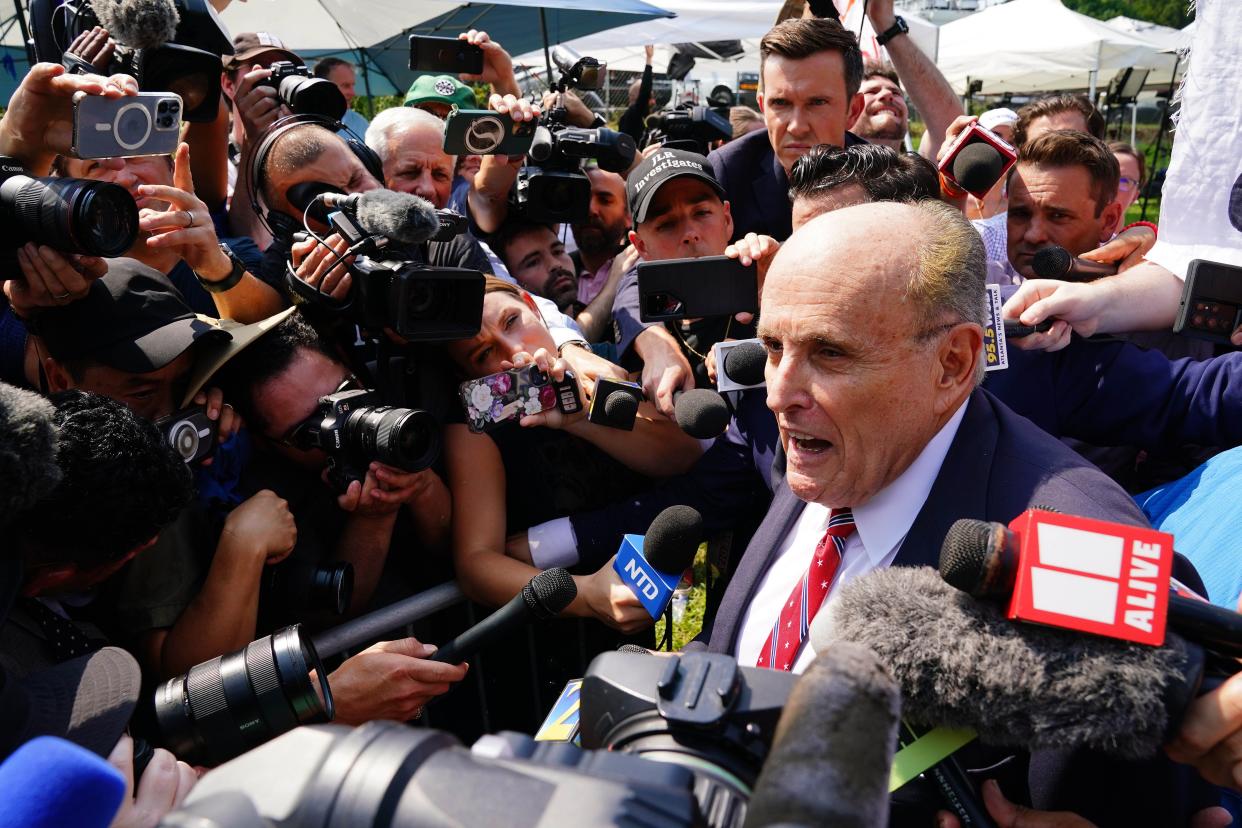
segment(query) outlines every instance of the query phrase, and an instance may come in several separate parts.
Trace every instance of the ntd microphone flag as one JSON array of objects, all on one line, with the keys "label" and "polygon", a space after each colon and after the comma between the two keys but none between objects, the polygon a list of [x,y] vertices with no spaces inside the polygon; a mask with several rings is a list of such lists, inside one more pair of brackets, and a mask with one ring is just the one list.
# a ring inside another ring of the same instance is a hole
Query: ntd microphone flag
[{"label": "ntd microphone flag", "polygon": [[1028,510],[1008,525],[1021,539],[1021,553],[1008,617],[1158,646],[1164,643],[1173,556],[1173,536],[1158,531],[1037,510]]},{"label": "ntd microphone flag", "polygon": [[626,534],[614,561],[614,568],[622,580],[640,600],[651,617],[658,618],[668,604],[682,576],[684,569],[671,573],[665,573],[656,569],[643,555],[645,536]]}]

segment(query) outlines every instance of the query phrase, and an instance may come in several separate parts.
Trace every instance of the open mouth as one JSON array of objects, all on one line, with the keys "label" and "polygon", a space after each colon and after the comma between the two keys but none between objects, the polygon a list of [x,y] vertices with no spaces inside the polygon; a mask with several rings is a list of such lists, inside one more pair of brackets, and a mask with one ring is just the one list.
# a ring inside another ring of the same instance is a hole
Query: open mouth
[{"label": "open mouth", "polygon": [[822,454],[834,445],[829,441],[798,432],[788,431],[787,434],[789,445],[801,454],[814,455]]}]

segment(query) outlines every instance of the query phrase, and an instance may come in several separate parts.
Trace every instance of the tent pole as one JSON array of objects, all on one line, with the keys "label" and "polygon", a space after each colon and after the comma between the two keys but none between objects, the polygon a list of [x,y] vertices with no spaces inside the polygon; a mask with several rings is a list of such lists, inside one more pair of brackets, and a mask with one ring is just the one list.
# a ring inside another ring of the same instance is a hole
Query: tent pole
[{"label": "tent pole", "polygon": [[549,88],[554,88],[553,69],[550,53],[549,39],[547,30],[545,9],[540,6],[539,13],[546,69],[547,73],[546,80]]},{"label": "tent pole", "polygon": [[364,84],[364,88],[367,99],[367,111],[368,119],[373,119],[375,114],[374,107],[375,106],[369,81],[369,73],[367,67],[367,54],[363,48],[358,51]]},{"label": "tent pole", "polygon": [[19,26],[29,66],[34,66],[36,62],[36,58],[30,35],[27,26],[26,19],[21,0],[14,0],[17,22]]},{"label": "tent pole", "polygon": [[1131,138],[1130,145],[1137,148],[1137,140],[1136,136],[1137,132],[1137,95],[1131,104],[1132,111],[1131,114]]}]

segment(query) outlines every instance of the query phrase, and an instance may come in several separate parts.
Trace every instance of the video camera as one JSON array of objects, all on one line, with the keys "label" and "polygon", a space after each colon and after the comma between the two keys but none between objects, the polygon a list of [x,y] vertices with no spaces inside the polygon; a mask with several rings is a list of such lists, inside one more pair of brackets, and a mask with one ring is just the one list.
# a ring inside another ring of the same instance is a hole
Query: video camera
[{"label": "video camera", "polygon": [[711,151],[715,142],[732,139],[732,127],[726,114],[722,115],[716,107],[684,104],[674,108],[658,113],[648,118],[646,123],[649,130],[648,143],[660,143],[666,148],[692,151],[705,156]]},{"label": "video camera", "polygon": [[[566,123],[567,111],[558,98],[558,104],[542,116],[527,155],[528,163],[520,169],[515,189],[517,209],[526,219],[541,223],[580,223],[587,218],[590,202],[590,181],[582,170],[583,160],[594,158],[601,169],[617,173],[624,173],[633,162],[637,147],[630,136],[604,127],[589,128],[571,127]],[[568,47],[558,46],[552,50],[552,57],[562,74],[554,88],[558,96],[571,88],[586,91],[598,88],[606,66],[594,58],[580,56]]]},{"label": "video camera", "polygon": [[434,210],[428,202],[411,195],[384,190],[377,190],[355,196],[320,191],[305,206],[306,215],[324,214],[330,227],[350,244],[352,287],[347,299],[338,302],[300,279],[290,261],[287,265],[287,282],[296,299],[345,315],[370,332],[390,329],[408,341],[448,341],[476,335],[481,323],[484,280],[480,271],[449,267],[432,267],[418,260],[411,248],[429,240],[443,241],[461,233],[465,225],[455,214]]},{"label": "video camera", "polygon": [[593,661],[582,686],[581,721],[585,751],[567,743],[538,742],[517,733],[488,734],[467,751],[449,734],[376,721],[354,729],[331,725],[299,728],[213,771],[200,781],[180,811],[168,815],[161,826],[309,828],[330,825],[389,826],[591,825],[742,826],[756,776],[771,746],[776,725],[797,675],[740,666],[729,656],[694,652],[660,659],[646,654],[605,653]]},{"label": "video camera", "polygon": [[10,265],[9,273],[17,272],[16,250],[28,242],[49,246],[61,252],[111,258],[121,256],[135,244],[138,234],[138,211],[133,196],[124,188],[116,184],[86,179],[29,176],[18,161],[0,155],[0,263]]},{"label": "video camera", "polygon": [[[70,71],[82,73],[127,74],[137,79],[140,91],[176,93],[184,102],[183,120],[193,122],[211,122],[217,117],[220,97],[221,56],[233,53],[232,45],[209,0],[168,0],[144,5],[136,0],[115,0],[116,9],[112,14],[127,21],[134,31],[108,31],[118,44],[109,67],[98,69],[66,50],[79,35],[103,24],[90,0],[32,0],[30,7],[31,38],[37,61],[63,63]],[[159,45],[138,48],[125,41],[139,36],[146,42],[156,41]],[[176,34],[169,40],[164,40],[161,30],[174,27]]]}]

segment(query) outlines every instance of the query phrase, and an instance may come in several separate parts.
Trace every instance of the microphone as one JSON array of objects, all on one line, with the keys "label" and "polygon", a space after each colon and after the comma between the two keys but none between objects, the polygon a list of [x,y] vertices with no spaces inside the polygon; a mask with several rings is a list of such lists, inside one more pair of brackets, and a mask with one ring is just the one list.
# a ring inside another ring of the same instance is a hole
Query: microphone
[{"label": "microphone", "polygon": [[341,211],[354,217],[358,225],[368,234],[383,236],[392,241],[404,244],[420,244],[435,237],[440,228],[440,219],[431,203],[417,196],[385,189],[377,189],[366,192],[347,195],[336,193],[325,193],[320,196],[327,209]]},{"label": "microphone", "polygon": [[1038,278],[1084,282],[1092,281],[1107,276],[1115,275],[1118,271],[1117,265],[1100,263],[1072,256],[1068,251],[1061,247],[1053,245],[1037,250],[1032,258],[1032,268]]},{"label": "microphone", "polygon": [[668,604],[685,570],[693,564],[694,557],[703,536],[703,519],[698,511],[686,505],[674,505],[663,510],[651,523],[645,536],[625,535],[614,561],[614,569],[621,579],[640,600],[651,617],[658,618]]},{"label": "microphone", "polygon": [[674,393],[675,420],[684,432],[697,439],[713,439],[726,431],[732,416],[728,404],[720,394],[710,389],[692,389],[688,391],[679,391]]},{"label": "microphone", "polygon": [[563,611],[576,598],[577,590],[571,575],[564,568],[553,568],[539,573],[509,602],[480,622],[440,647],[429,659],[449,663],[458,663],[467,659],[518,625],[531,619],[548,620]]},{"label": "microphone", "polygon": [[1202,650],[1172,635],[1163,647],[1138,647],[1121,641],[1083,635],[1059,628],[1011,623],[997,605],[978,601],[945,583],[931,567],[889,567],[856,579],[838,589],[832,612],[818,614],[809,631],[816,652],[829,652],[841,642],[855,642],[871,649],[890,670],[902,690],[903,717],[919,726],[973,727],[983,741],[993,745],[1039,749],[1093,748],[1122,758],[1148,758],[1163,743],[1198,687],[1205,663]]},{"label": "microphone", "polygon": [[746,815],[745,826],[788,825],[818,825],[857,828],[881,828],[889,823],[889,781],[901,703],[898,687],[878,658],[864,647],[842,642],[818,654],[794,686],[777,726],[771,750],[758,777]]},{"label": "microphone", "polygon": [[[1014,521],[1025,529],[1020,533],[999,523],[968,519],[957,520],[950,528],[941,550],[940,574],[947,583],[975,597],[1010,599],[1009,617],[1149,643],[1160,643],[1145,635],[1135,638],[1134,631],[1163,630],[1166,619],[1181,635],[1217,653],[1242,657],[1242,614],[1210,604],[1178,582],[1151,569],[1150,557],[1132,555],[1128,567],[1121,557],[1133,549],[1135,527],[1031,510]],[[1169,537],[1168,556],[1172,557],[1172,543]],[[1149,530],[1136,530],[1159,536]]]},{"label": "microphone", "polygon": [[100,24],[116,42],[134,49],[155,49],[175,39],[180,16],[173,0],[89,0],[89,4]]},{"label": "microphone", "polygon": [[122,774],[105,760],[92,752],[64,739],[42,735],[24,744],[0,765],[0,799],[4,804],[3,824],[28,828],[108,828],[121,805],[127,789]]},{"label": "microphone", "polygon": [[1006,168],[1005,158],[991,145],[985,142],[969,143],[959,151],[954,158],[951,166],[953,178],[962,189],[972,193],[985,193],[991,189],[1000,178]]},{"label": "microphone", "polygon": [[57,429],[54,423],[55,412],[51,403],[43,396],[0,382],[0,433],[5,436],[0,442],[0,529],[54,490],[61,478],[61,470],[57,461]]},{"label": "microphone", "polygon": [[718,343],[714,346],[717,369],[717,390],[721,392],[741,390],[765,385],[765,367],[767,359],[767,351],[757,338],[738,341],[727,341]]}]

